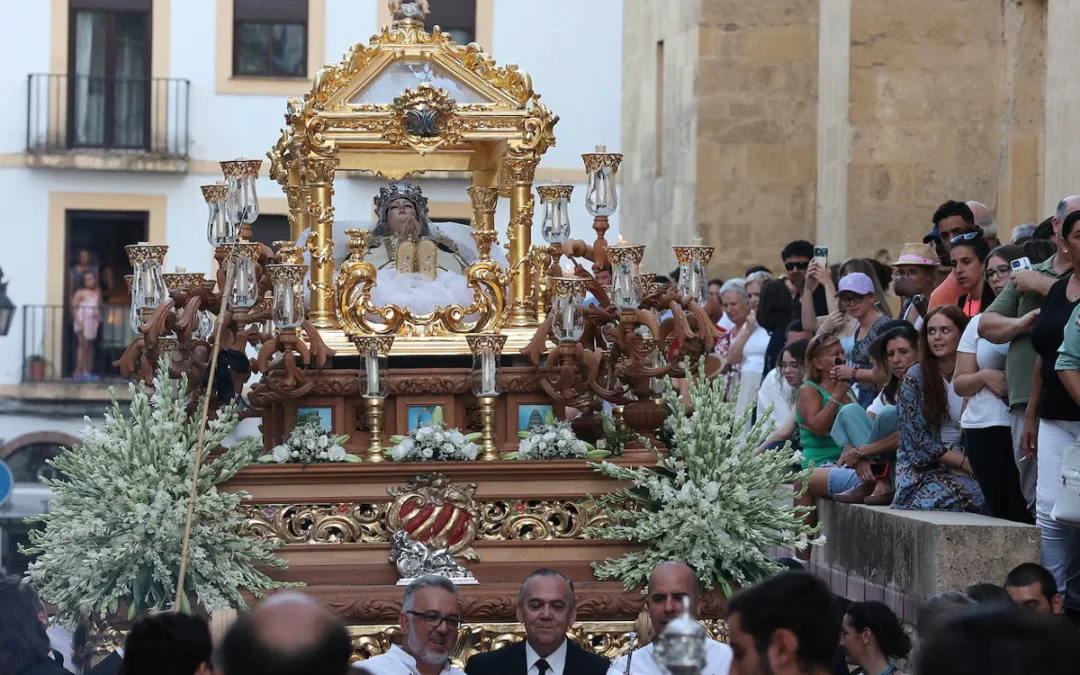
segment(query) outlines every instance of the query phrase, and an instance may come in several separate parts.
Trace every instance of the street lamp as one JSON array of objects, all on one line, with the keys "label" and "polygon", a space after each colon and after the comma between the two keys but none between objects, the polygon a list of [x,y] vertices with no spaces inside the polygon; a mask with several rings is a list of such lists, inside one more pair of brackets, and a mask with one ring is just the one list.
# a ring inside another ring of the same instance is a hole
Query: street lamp
[{"label": "street lamp", "polygon": [[7,283],[3,277],[2,269],[0,269],[0,336],[4,336],[8,335],[15,312],[16,307],[6,293]]}]

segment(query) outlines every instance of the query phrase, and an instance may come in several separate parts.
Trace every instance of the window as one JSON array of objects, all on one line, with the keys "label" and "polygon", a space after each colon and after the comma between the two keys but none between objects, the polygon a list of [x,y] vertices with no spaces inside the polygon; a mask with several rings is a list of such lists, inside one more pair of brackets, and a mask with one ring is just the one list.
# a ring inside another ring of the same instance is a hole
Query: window
[{"label": "window", "polygon": [[437,25],[445,33],[450,33],[453,40],[457,43],[463,45],[476,41],[476,0],[455,0],[451,2],[445,1],[431,4],[431,12],[425,19],[425,25],[430,29]]},{"label": "window", "polygon": [[71,0],[69,43],[69,105],[72,124],[69,129],[68,145],[75,147],[134,149],[147,149],[149,142],[151,22],[151,0]]},{"label": "window", "polygon": [[274,248],[273,243],[277,241],[291,241],[290,228],[287,215],[260,214],[251,226],[252,233],[249,240],[265,244]]},{"label": "window", "polygon": [[234,0],[233,67],[233,76],[307,77],[308,0]]}]

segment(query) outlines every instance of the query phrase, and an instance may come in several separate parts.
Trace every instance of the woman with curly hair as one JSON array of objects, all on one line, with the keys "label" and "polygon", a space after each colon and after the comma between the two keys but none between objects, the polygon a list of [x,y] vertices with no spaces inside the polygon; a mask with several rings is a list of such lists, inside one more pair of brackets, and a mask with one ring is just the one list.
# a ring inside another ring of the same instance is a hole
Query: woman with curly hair
[{"label": "woman with curly hair", "polygon": [[912,641],[905,632],[899,619],[889,607],[878,601],[853,602],[848,608],[842,622],[841,641],[848,663],[859,666],[863,675],[904,675],[892,661],[906,658],[911,651]]}]

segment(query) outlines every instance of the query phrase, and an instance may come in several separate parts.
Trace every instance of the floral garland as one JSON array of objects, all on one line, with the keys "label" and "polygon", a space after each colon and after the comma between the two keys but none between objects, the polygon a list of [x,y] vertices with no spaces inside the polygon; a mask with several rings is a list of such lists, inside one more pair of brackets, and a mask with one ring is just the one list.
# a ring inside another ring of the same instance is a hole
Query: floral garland
[{"label": "floral garland", "polygon": [[190,545],[190,559],[180,608],[172,608],[196,453],[200,414],[187,415],[188,389],[186,375],[178,383],[170,378],[163,360],[157,371],[152,392],[140,385],[130,384],[130,411],[126,417],[111,389],[111,405],[100,426],[87,421],[81,445],[48,462],[64,477],[42,480],[55,494],[48,514],[32,519],[43,525],[30,533],[30,545],[21,552],[35,557],[28,574],[44,600],[55,605],[62,620],[77,621],[108,617],[126,605],[128,619],[147,611],[167,609],[190,611],[189,594],[207,611],[246,607],[245,592],[258,598],[277,588],[300,585],[275,582],[264,573],[265,568],[284,568],[287,564],[274,554],[280,543],[240,535],[244,522],[238,508],[248,494],[218,489],[252,461],[258,448],[258,438],[243,438],[214,458],[210,456],[239,424],[235,404],[226,405],[207,425]]},{"label": "floral garland", "polygon": [[441,407],[436,407],[432,415],[432,422],[421,426],[407,435],[395,435],[390,439],[394,446],[384,451],[384,455],[396,462],[451,461],[461,461],[476,460],[480,448],[474,443],[482,437],[481,433],[464,434],[458,429],[445,429]]},{"label": "floral garland", "polygon": [[518,451],[507,453],[503,458],[507,460],[550,460],[573,459],[600,459],[610,455],[606,450],[598,450],[590,444],[577,438],[573,432],[569,423],[565,421],[556,421],[552,413],[548,412],[544,424],[538,425],[527,431],[518,431],[520,441]]},{"label": "floral garland", "polygon": [[363,461],[360,457],[348,453],[343,446],[350,439],[348,435],[335,436],[323,428],[318,415],[310,413],[302,413],[285,443],[274,447],[270,454],[259,456],[258,461],[262,463],[294,463],[305,464],[323,462],[350,462],[357,463]]},{"label": "floral garland", "polygon": [[696,376],[688,378],[694,413],[688,414],[669,378],[666,383],[666,403],[673,412],[673,447],[665,457],[646,440],[646,447],[658,458],[654,467],[621,467],[609,462],[592,465],[603,475],[632,485],[597,499],[615,525],[585,529],[586,537],[646,543],[647,548],[593,565],[597,578],[619,578],[628,589],[645,583],[654,565],[666,560],[680,560],[693,568],[706,588],[720,587],[728,594],[735,587],[751,584],[774,573],[779,568],[769,555],[770,548],[801,548],[824,543],[817,527],[810,527],[802,520],[811,507],[793,506],[792,481],[807,485],[810,471],[790,473],[790,467],[800,458],[787,444],[784,449],[755,455],[754,450],[771,430],[772,422],[767,416],[748,429],[751,407],[737,416],[734,399],[726,403],[723,378],[707,379],[702,360]]}]

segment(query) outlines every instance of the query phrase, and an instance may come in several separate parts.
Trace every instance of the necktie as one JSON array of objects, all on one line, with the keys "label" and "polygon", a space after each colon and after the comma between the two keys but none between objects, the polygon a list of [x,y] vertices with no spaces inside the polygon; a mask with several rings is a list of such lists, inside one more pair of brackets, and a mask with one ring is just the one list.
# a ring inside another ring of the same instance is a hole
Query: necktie
[{"label": "necktie", "polygon": [[538,671],[538,675],[544,675],[551,670],[548,662],[542,658],[537,660],[535,664]]}]

